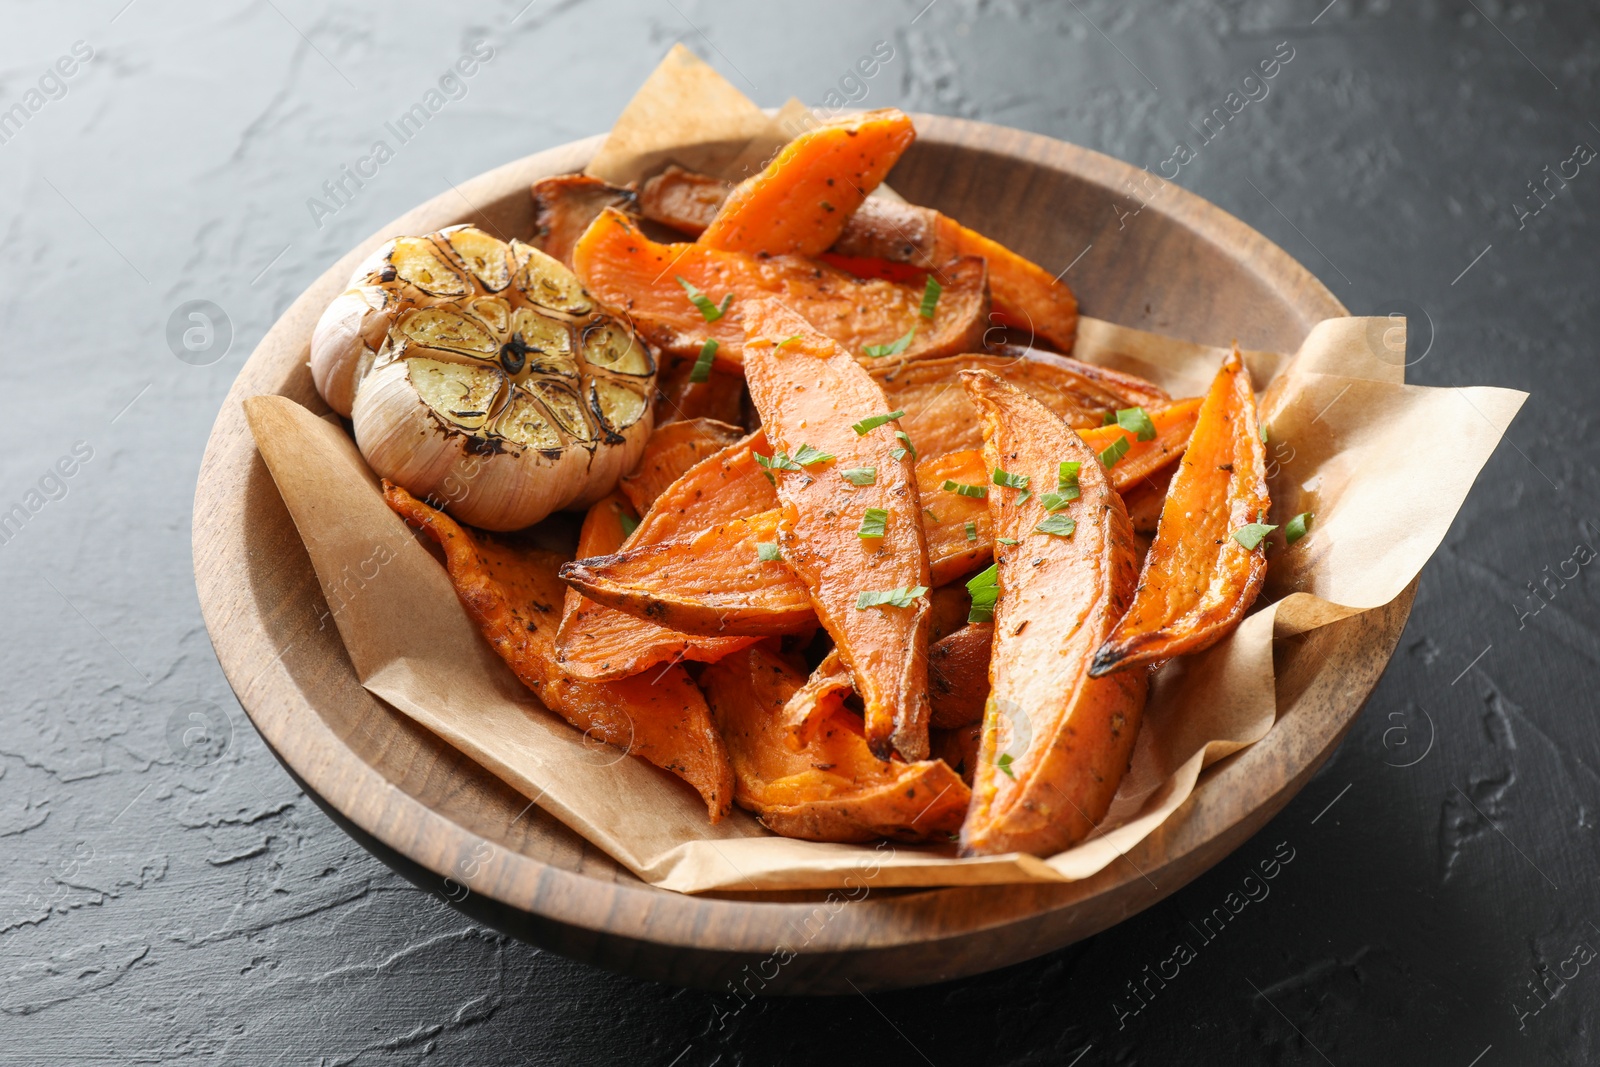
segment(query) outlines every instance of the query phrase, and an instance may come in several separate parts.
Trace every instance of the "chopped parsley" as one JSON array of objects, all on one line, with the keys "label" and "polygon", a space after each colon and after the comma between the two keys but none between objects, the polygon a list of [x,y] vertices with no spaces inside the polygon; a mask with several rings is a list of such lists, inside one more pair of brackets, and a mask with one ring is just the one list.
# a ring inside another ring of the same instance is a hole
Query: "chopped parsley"
[{"label": "chopped parsley", "polygon": [[1128,451],[1130,447],[1130,440],[1126,437],[1119,437],[1103,451],[1099,455],[1101,462],[1108,468],[1114,466]]},{"label": "chopped parsley", "polygon": [[926,280],[925,287],[919,311],[920,317],[926,320],[933,320],[936,306],[942,293],[942,287],[930,273]]},{"label": "chopped parsley", "polygon": [[859,436],[863,436],[872,430],[893,420],[903,417],[905,414],[905,410],[897,410],[890,413],[879,415],[874,415],[863,419],[856,423],[852,427]]},{"label": "chopped parsley", "polygon": [[1050,515],[1035,527],[1035,532],[1065,537],[1071,535],[1075,529],[1075,519],[1062,515]]},{"label": "chopped parsley", "polygon": [[1284,527],[1286,544],[1291,545],[1306,535],[1311,527],[1314,513],[1306,512],[1292,517]]},{"label": "chopped parsley", "polygon": [[1258,513],[1258,521],[1248,524],[1233,532],[1232,537],[1240,544],[1248,550],[1255,550],[1267,535],[1278,528],[1278,526],[1263,523],[1264,513]]},{"label": "chopped parsley", "polygon": [[703,346],[690,372],[689,379],[691,383],[703,383],[709,380],[715,354],[719,347],[719,343],[713,339],[708,339]]},{"label": "chopped parsley", "polygon": [[993,469],[992,478],[994,484],[1004,487],[1025,490],[1029,487],[1030,477],[1025,475],[1015,475],[997,467]]},{"label": "chopped parsley", "polygon": [[846,469],[840,472],[842,477],[850,483],[859,487],[875,485],[877,472],[875,467],[859,467]]},{"label": "chopped parsley", "polygon": [[901,441],[904,447],[893,450],[892,455],[897,461],[903,459],[908,452],[914,461],[918,458],[918,454],[909,436],[905,431],[897,430],[895,434],[896,438]]},{"label": "chopped parsley", "polygon": [[946,480],[942,487],[944,491],[975,499],[986,499],[988,491],[986,487],[959,483],[952,480]]},{"label": "chopped parsley", "polygon": [[996,539],[998,543],[1013,546],[1019,543],[1015,538],[1000,537]]},{"label": "chopped parsley", "polygon": [[1043,494],[1041,501],[1047,511],[1054,512],[1064,509],[1068,503],[1079,498],[1081,494],[1078,479],[1081,463],[1077,461],[1062,461],[1058,466],[1057,491]]},{"label": "chopped parsley", "polygon": [[1115,416],[1117,425],[1128,432],[1136,434],[1137,440],[1144,441],[1153,440],[1156,435],[1155,427],[1147,412],[1141,406],[1128,409],[1118,409]]},{"label": "chopped parsley", "polygon": [[967,542],[975,542],[977,539],[976,523],[971,520],[963,524]]},{"label": "chopped parsley", "polygon": [[885,537],[888,514],[886,509],[870,507],[865,510],[858,532],[858,537],[864,539]]},{"label": "chopped parsley", "polygon": [[820,451],[807,444],[802,444],[793,457],[794,462],[802,467],[813,465],[833,460],[835,458],[832,454]]},{"label": "chopped parsley", "polygon": [[897,355],[905,351],[909,346],[915,334],[915,324],[911,329],[891,343],[865,346],[863,350],[867,356],[876,358]]},{"label": "chopped parsley", "polygon": [[685,290],[690,302],[696,306],[705,321],[709,323],[719,320],[727,311],[733,298],[731,291],[726,295],[720,306],[715,303],[693,284],[681,276],[675,276],[677,281]]},{"label": "chopped parsley", "polygon": [[786,347],[800,340],[802,335],[796,334],[788,337],[781,341],[777,342],[775,347]]},{"label": "chopped parsley", "polygon": [[919,585],[895,589],[878,591],[864,590],[859,594],[856,606],[858,610],[882,606],[891,606],[901,608],[909,607],[918,598],[928,593],[927,587]]},{"label": "chopped parsley", "polygon": [[780,561],[782,557],[779,545],[774,542],[756,542],[758,559],[763,562]]},{"label": "chopped parsley", "polygon": [[617,512],[619,520],[624,536],[630,536],[637,528],[640,521],[619,507]]},{"label": "chopped parsley", "polygon": [[967,581],[966,586],[971,599],[971,606],[969,610],[968,623],[982,623],[992,621],[999,594],[997,564],[992,564],[987,568]]},{"label": "chopped parsley", "polygon": [[1001,772],[1014,779],[1015,775],[1012,769],[1014,758],[1010,753],[1003,753],[996,759],[996,766]]},{"label": "chopped parsley", "polygon": [[930,507],[923,507],[923,513],[928,516],[932,522],[937,523],[940,521],[936,513]]}]

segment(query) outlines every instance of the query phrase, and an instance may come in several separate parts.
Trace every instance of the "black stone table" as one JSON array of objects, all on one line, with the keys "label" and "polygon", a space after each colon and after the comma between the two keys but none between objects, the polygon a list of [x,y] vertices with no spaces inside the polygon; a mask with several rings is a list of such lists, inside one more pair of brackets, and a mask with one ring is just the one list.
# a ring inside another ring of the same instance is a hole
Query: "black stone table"
[{"label": "black stone table", "polygon": [[[0,1065],[211,1062],[225,1064],[1167,1064],[1580,1064],[1600,1061],[1600,902],[1595,829],[1600,816],[1600,613],[1595,600],[1600,211],[1600,24],[1592,5],[1471,0],[1249,0],[744,4],[703,0],[503,0],[481,4],[120,1],[12,3],[0,39],[0,414],[0,671]],[[1533,394],[1429,567],[1399,651],[1347,742],[1289,809],[1230,858],[1164,903],[1087,942],[990,976],[912,992],[748,1004],[611,976],[510,941],[439,905],[353,844],[302,794],[254,733],[217,669],[192,591],[189,532],[194,481],[207,432],[232,376],[279,311],[346,248],[406,208],[498,163],[606,128],[658,57],[681,40],[759,102],[885,105],[979,118],[1070,140],[1159,171],[1259,228],[1307,265],[1354,311],[1410,316],[1412,382],[1517,386]],[[386,130],[476,46],[480,60],[404,143]],[[1283,70],[1224,126],[1205,123],[1260,59],[1279,56]],[[870,81],[850,73],[876,47],[893,53]],[[331,185],[356,166],[369,174],[360,187]]]}]

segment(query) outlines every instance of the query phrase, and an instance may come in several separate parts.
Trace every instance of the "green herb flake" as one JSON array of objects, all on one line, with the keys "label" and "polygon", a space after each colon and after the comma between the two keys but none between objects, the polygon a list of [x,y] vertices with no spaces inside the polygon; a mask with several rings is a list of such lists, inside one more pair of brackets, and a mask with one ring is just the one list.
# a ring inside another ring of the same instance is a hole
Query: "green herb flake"
[{"label": "green herb flake", "polygon": [[1292,545],[1308,533],[1312,524],[1314,513],[1306,512],[1292,517],[1284,527],[1286,544]]},{"label": "green herb flake", "polygon": [[928,516],[929,520],[937,524],[940,521],[936,513],[929,507],[922,508],[924,515]]},{"label": "green herb flake", "polygon": [[1016,499],[1015,504],[1020,507],[1025,504],[1033,495],[1032,490],[1023,490]]},{"label": "green herb flake", "polygon": [[1263,523],[1264,513],[1258,513],[1258,521],[1248,524],[1233,532],[1232,537],[1240,544],[1248,550],[1255,550],[1267,535],[1280,527]]},{"label": "green herb flake", "polygon": [[781,341],[777,342],[776,347],[786,347],[801,340],[801,335],[796,334],[788,337]]},{"label": "green herb flake", "polygon": [[962,496],[974,499],[986,499],[988,491],[986,487],[959,483],[952,480],[946,480],[942,487],[944,491],[955,493]]},{"label": "green herb flake", "polygon": [[966,585],[971,601],[968,619],[969,624],[983,623],[992,621],[999,593],[997,564],[991,564],[988,568],[968,580]]},{"label": "green herb flake", "polygon": [[1262,443],[1265,444],[1269,442],[1269,432],[1267,427],[1264,423],[1259,426],[1259,436]]},{"label": "green herb flake", "polygon": [[793,457],[794,462],[802,467],[828,462],[835,458],[833,454],[820,451],[807,444],[802,444]]},{"label": "green herb flake", "polygon": [[967,542],[975,542],[977,539],[977,531],[975,522],[969,521],[964,524],[964,530]]},{"label": "green herb flake", "polygon": [[690,372],[689,379],[691,383],[703,383],[709,380],[715,355],[719,347],[719,343],[713,339],[708,339],[703,346]]},{"label": "green herb flake", "polygon": [[1030,482],[1030,476],[1013,474],[997,467],[993,469],[992,478],[994,484],[1004,487],[1026,490]]},{"label": "green herb flake", "polygon": [[1019,543],[1017,539],[1005,537],[996,538],[997,542],[1009,546],[1014,546]]},{"label": "green herb flake", "polygon": [[1073,490],[1073,494],[1067,499],[1076,499],[1078,495],[1076,491],[1079,487],[1079,473],[1082,463],[1078,461],[1063,461],[1058,466],[1058,476],[1057,489],[1061,494]]},{"label": "green herb flake", "polygon": [[1035,532],[1064,537],[1072,535],[1075,529],[1075,519],[1062,515],[1050,515],[1035,527]]},{"label": "green herb flake", "polygon": [[856,423],[852,427],[859,436],[863,436],[872,430],[891,421],[905,416],[905,410],[897,410],[886,414],[871,416],[863,419]]},{"label": "green herb flake", "polygon": [[905,454],[908,452],[914,461],[918,458],[918,454],[909,436],[905,431],[899,430],[895,431],[896,438],[903,444],[904,448],[894,450],[896,454],[894,458],[897,460],[903,459]]},{"label": "green herb flake", "polygon": [[618,518],[625,537],[630,536],[637,528],[639,524],[639,520],[619,508],[618,511]]},{"label": "green herb flake", "polygon": [[1153,440],[1156,436],[1156,430],[1147,412],[1141,406],[1128,409],[1119,409],[1116,413],[1116,423],[1123,429],[1136,435],[1139,441]]},{"label": "green herb flake", "polygon": [[921,585],[888,590],[874,591],[866,590],[859,593],[856,608],[861,610],[873,607],[888,606],[903,608],[909,607],[918,598],[928,593],[927,587]]},{"label": "green herb flake", "polygon": [[763,562],[781,561],[782,557],[779,545],[774,542],[756,542],[758,559]]},{"label": "green herb flake", "polygon": [[867,356],[877,358],[897,355],[905,351],[909,346],[915,334],[915,324],[910,330],[890,344],[870,345],[864,347],[863,351]]},{"label": "green herb flake", "polygon": [[1127,437],[1120,437],[1099,454],[1102,464],[1109,469],[1115,465],[1128,451],[1131,443]]},{"label": "green herb flake", "polygon": [[709,323],[719,320],[726,312],[731,304],[733,293],[727,294],[720,307],[689,281],[681,276],[675,276],[677,281],[685,290],[690,302],[696,306],[705,321]]},{"label": "green herb flake", "polygon": [[1075,487],[1067,493],[1046,493],[1041,496],[1041,502],[1047,511],[1052,512],[1060,511],[1067,507],[1070,502],[1079,498],[1080,494]]},{"label": "green herb flake", "polygon": [[1014,758],[1010,753],[1003,753],[996,759],[996,766],[1001,772],[1014,779],[1015,775],[1012,769]]},{"label": "green herb flake", "polygon": [[1103,413],[1102,425],[1105,426],[1115,425],[1117,421],[1116,415],[1114,411],[1109,410]]},{"label": "green herb flake", "polygon": [[887,509],[868,507],[865,511],[858,532],[858,538],[867,539],[881,538],[885,536],[888,517]]},{"label": "green herb flake", "polygon": [[842,477],[852,484],[859,487],[870,486],[875,484],[877,472],[875,467],[859,467],[846,469],[840,472]]},{"label": "green herb flake", "polygon": [[921,319],[933,320],[936,306],[942,293],[942,286],[931,274],[927,277],[919,311]]},{"label": "green herb flake", "polygon": [[908,453],[905,448],[896,448],[891,451],[891,458],[897,462],[902,461]]}]

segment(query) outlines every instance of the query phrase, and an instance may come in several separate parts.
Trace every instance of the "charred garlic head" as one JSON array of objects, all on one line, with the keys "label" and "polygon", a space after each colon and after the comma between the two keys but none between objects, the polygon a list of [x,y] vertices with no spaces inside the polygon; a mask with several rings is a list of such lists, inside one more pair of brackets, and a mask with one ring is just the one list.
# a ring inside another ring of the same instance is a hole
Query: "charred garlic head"
[{"label": "charred garlic head", "polygon": [[651,429],[650,403],[656,367],[644,343],[625,324],[601,312],[570,270],[536,248],[514,240],[508,244],[470,226],[456,226],[422,237],[396,237],[357,269],[349,290],[332,302],[313,332],[310,362],[317,389],[334,410],[351,417],[358,445],[374,471],[421,498],[434,497],[459,520],[490,530],[520,529],[561,508],[586,506],[605,495],[637,460]]}]

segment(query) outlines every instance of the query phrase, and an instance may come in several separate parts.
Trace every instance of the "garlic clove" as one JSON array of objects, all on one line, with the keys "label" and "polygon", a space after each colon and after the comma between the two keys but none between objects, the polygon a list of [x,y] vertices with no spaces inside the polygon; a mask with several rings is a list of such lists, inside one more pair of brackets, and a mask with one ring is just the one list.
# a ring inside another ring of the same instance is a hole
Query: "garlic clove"
[{"label": "garlic clove", "polygon": [[402,237],[395,239],[386,258],[387,269],[379,270],[380,280],[389,281],[393,279],[382,276],[390,273],[429,295],[441,297],[458,297],[466,295],[469,291],[467,279],[440,256],[434,243],[426,238]]},{"label": "garlic clove", "polygon": [[514,240],[511,244],[512,256],[517,265],[516,285],[531,302],[547,309],[572,315],[585,315],[595,310],[595,305],[574,274],[557,260],[533,246]]},{"label": "garlic clove", "polygon": [[384,311],[387,295],[378,287],[364,286],[349,290],[332,301],[314,328],[310,350],[310,364],[314,382],[319,392],[335,411],[344,416],[350,415],[358,384],[367,373],[386,336],[389,320]]},{"label": "garlic clove", "polygon": [[496,359],[500,350],[500,344],[485,324],[449,309],[441,307],[412,308],[401,314],[391,331],[408,341],[433,349],[441,349],[489,361]]},{"label": "garlic clove", "polygon": [[648,376],[655,373],[656,367],[645,345],[636,335],[613,320],[601,319],[583,328],[581,332],[584,359],[592,366],[601,367],[614,373],[635,376]]},{"label": "garlic clove", "polygon": [[489,292],[499,292],[511,284],[511,267],[507,244],[470,225],[461,225],[440,231],[468,269]]}]

